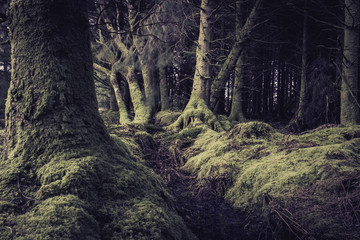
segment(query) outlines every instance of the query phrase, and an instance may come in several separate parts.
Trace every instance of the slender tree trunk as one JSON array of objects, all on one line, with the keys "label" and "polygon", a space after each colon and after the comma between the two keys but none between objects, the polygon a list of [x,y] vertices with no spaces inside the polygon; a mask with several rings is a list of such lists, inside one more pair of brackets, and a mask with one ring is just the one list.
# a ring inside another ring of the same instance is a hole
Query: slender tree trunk
[{"label": "slender tree trunk", "polygon": [[119,123],[123,124],[125,123],[129,123],[130,121],[129,113],[128,112],[122,95],[120,86],[117,76],[119,66],[117,65],[122,64],[118,61],[113,64],[113,65],[110,72],[110,82],[112,86],[115,96],[118,108],[119,114]]},{"label": "slender tree trunk", "polygon": [[[141,70],[144,83],[144,92],[146,101],[145,101],[148,106],[150,107],[152,115],[155,111],[156,105],[156,89],[157,83],[156,85],[154,70],[155,72],[155,67],[151,60],[142,60],[141,63]],[[141,56],[142,59],[146,56]]]},{"label": "slender tree trunk", "polygon": [[212,10],[209,5],[209,0],[202,0],[201,3],[200,17],[199,36],[196,51],[196,59],[195,72],[193,80],[193,86],[190,99],[181,115],[169,128],[178,130],[190,126],[194,126],[202,124],[209,125],[213,129],[218,130],[222,130],[222,129],[214,114],[209,108],[207,102],[207,95],[206,93],[208,84],[207,83],[210,79],[210,62],[209,58],[211,34],[210,33],[210,23],[209,21],[211,16]]},{"label": "slender tree trunk", "polygon": [[243,98],[243,94],[242,94],[245,76],[246,61],[245,51],[243,51],[239,58],[238,58],[235,69],[235,78],[233,94],[232,101],[231,112],[229,118],[229,120],[242,122],[246,121],[246,119],[243,112],[243,106],[242,108],[243,103],[242,98]]},{"label": "slender tree trunk", "polygon": [[295,118],[295,124],[297,125],[301,124],[300,125],[304,124],[303,122],[304,118],[303,113],[304,115],[305,99],[305,95],[307,80],[306,74],[307,62],[307,20],[308,16],[307,9],[307,0],[305,0],[305,3],[303,17],[303,25],[302,46],[302,54],[301,75],[300,86],[299,99],[297,112]]},{"label": "slender tree trunk", "polygon": [[114,112],[118,112],[119,111],[118,102],[117,104],[115,93],[113,88],[111,86],[110,91],[110,100],[109,98],[110,104],[109,103],[110,107],[110,111]]},{"label": "slender tree trunk", "polygon": [[159,69],[160,88],[161,106],[161,111],[164,111],[169,109],[170,107],[169,92],[169,88],[167,80],[166,69],[166,67],[162,66]]},{"label": "slender tree trunk", "polygon": [[157,91],[156,87],[159,87],[155,80],[155,73],[154,75],[155,67],[153,60],[152,62],[153,54],[153,49],[147,49],[146,43],[151,40],[140,36],[141,34],[140,29],[136,29],[135,25],[137,24],[137,12],[135,9],[135,5],[133,0],[126,0],[128,10],[129,18],[130,29],[132,33],[133,43],[137,51],[136,52],[139,58],[143,80],[144,85],[145,103],[150,109],[152,115],[155,111],[156,105],[156,95]]},{"label": "slender tree trunk", "polygon": [[202,0],[201,4],[199,36],[197,44],[196,55],[196,62],[194,78],[193,87],[190,101],[193,99],[200,99],[206,102],[206,98],[207,82],[210,81],[210,61],[209,57],[211,36],[209,21],[211,14],[211,10],[208,3],[209,0]]},{"label": "slender tree trunk", "polygon": [[357,100],[358,92],[359,70],[359,29],[360,19],[359,0],[345,0],[345,23],[346,25],[344,29],[344,41],[342,73],[341,96],[341,111],[340,122],[347,125],[352,124],[360,124],[359,108],[359,104]]},{"label": "slender tree trunk", "polygon": [[[247,64],[246,63],[246,52],[244,47],[236,63],[235,68],[235,79],[233,88],[233,92],[231,110],[229,120],[236,121],[244,122],[246,119],[244,115],[242,106],[243,104],[243,89],[246,73]],[[240,33],[241,29],[241,23],[242,13],[241,1],[236,1],[236,10],[237,14],[236,19],[236,42],[241,41],[241,37]]]},{"label": "slender tree trunk", "polygon": [[237,39],[225,61],[222,65],[219,72],[217,76],[212,83],[211,89],[210,102],[210,109],[215,109],[217,103],[222,92],[224,91],[226,82],[231,71],[233,70],[239,56],[243,47],[243,43],[248,39],[251,32],[255,26],[258,17],[260,5],[263,0],[256,0],[251,12],[241,30],[237,33],[238,35]]},{"label": "slender tree trunk", "polygon": [[133,66],[128,66],[125,73],[123,73],[127,81],[129,86],[129,90],[132,102],[134,109],[135,116],[133,121],[136,123],[148,123],[151,117],[151,113],[150,109],[145,103],[144,95],[140,87],[137,78],[136,80],[135,67]]}]

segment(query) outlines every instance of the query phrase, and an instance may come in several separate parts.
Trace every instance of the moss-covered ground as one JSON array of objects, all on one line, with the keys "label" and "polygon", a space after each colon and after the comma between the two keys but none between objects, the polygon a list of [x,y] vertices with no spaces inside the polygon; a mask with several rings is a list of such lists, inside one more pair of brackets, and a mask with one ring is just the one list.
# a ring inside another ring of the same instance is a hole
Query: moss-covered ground
[{"label": "moss-covered ground", "polygon": [[[108,145],[102,145],[99,139],[98,147],[83,149],[70,143],[61,145],[64,149],[53,150],[60,144],[55,141],[49,142],[47,146],[42,146],[45,153],[51,152],[48,160],[40,158],[35,161],[30,161],[26,164],[19,162],[22,158],[18,157],[16,161],[10,162],[2,159],[0,166],[0,240],[21,239],[25,240],[40,239],[122,239],[126,240],[171,239],[197,239],[187,227],[176,211],[173,197],[169,193],[160,177],[147,167],[142,157],[144,147],[153,143],[150,135],[145,131],[145,127],[138,125],[125,126],[111,125],[111,116],[108,116],[108,128],[112,138]],[[42,140],[47,136],[37,136],[34,141]]]},{"label": "moss-covered ground", "polygon": [[[69,193],[37,203],[30,199],[37,197],[31,193],[38,191],[35,187],[20,185],[19,192],[24,201],[24,207],[36,205],[35,210],[17,217],[12,216],[4,218],[6,212],[16,207],[9,201],[0,201],[0,218],[1,232],[9,237],[23,234],[19,231],[31,231],[35,240],[39,226],[46,230],[50,236],[61,230],[64,234],[78,232],[79,236],[86,236],[90,239],[98,239],[97,232],[103,233],[102,239],[176,239],[190,239],[195,237],[182,226],[183,220],[199,239],[281,239],[316,239],[351,240],[360,239],[360,126],[350,126],[326,125],[316,129],[298,134],[289,134],[280,132],[268,124],[261,122],[239,123],[227,131],[217,132],[203,125],[189,127],[177,132],[165,131],[162,127],[167,126],[177,119],[179,112],[169,112],[156,114],[155,125],[142,125],[138,124],[118,125],[113,121],[117,116],[110,114],[102,114],[110,134],[120,150],[131,156],[131,163],[124,163],[120,166],[127,166],[127,170],[121,169],[122,175],[114,173],[118,183],[125,192],[119,193],[118,202],[109,201],[103,202],[95,214],[93,208],[86,202]],[[59,224],[59,229],[53,229],[53,219],[64,219]],[[83,225],[93,226],[93,232],[89,231],[84,235]],[[20,230],[14,226],[15,221],[29,228]],[[114,193],[114,185],[109,180],[108,193]],[[119,205],[119,201],[124,206],[119,213],[112,206]],[[160,198],[152,193],[161,191]],[[138,190],[147,185],[148,190]],[[104,219],[103,223],[99,225],[99,218]],[[148,170],[147,166],[152,168],[154,172]]]},{"label": "moss-covered ground", "polygon": [[260,239],[360,239],[359,221],[360,211],[360,127],[325,126],[299,135],[282,134],[266,123],[258,122],[239,123],[229,131],[219,133],[208,129],[199,135],[192,146],[186,149],[183,154],[186,163],[181,169],[197,177],[199,191],[211,191],[230,202],[235,209],[250,213],[254,218],[250,224],[257,229]]}]

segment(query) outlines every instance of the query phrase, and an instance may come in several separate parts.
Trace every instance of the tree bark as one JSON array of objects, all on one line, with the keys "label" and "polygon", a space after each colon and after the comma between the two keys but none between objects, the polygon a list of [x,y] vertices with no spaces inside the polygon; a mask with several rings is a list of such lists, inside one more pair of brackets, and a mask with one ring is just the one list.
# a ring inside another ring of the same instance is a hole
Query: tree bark
[{"label": "tree bark", "polygon": [[[130,94],[134,109],[135,116],[133,122],[144,124],[149,122],[151,117],[151,109],[146,103],[146,98],[140,86],[136,77],[135,66],[136,46],[128,47],[123,41],[120,34],[116,34],[120,31],[120,26],[113,26],[110,19],[107,15],[107,12],[105,7],[106,5],[104,1],[102,1],[102,7],[98,10],[104,14],[102,16],[106,22],[106,26],[109,31],[111,36],[114,43],[122,54],[121,63],[122,66],[119,68],[119,72],[121,73],[128,83],[129,87]],[[135,17],[129,17],[129,23],[132,27],[135,23]],[[129,13],[133,14],[134,9],[129,9]],[[129,4],[133,1],[128,0]]]},{"label": "tree bark", "polygon": [[342,74],[341,95],[341,111],[340,120],[341,124],[349,125],[354,124],[360,124],[359,108],[359,104],[357,100],[358,92],[359,68],[359,29],[360,19],[359,0],[345,0],[345,17],[344,38]]},{"label": "tree bark", "polygon": [[132,34],[133,42],[136,49],[136,53],[139,59],[143,80],[144,85],[145,103],[150,109],[151,115],[155,112],[156,104],[156,93],[159,91],[155,88],[160,86],[156,85],[154,70],[155,72],[155,65],[153,61],[153,49],[149,49],[147,43],[151,40],[141,36],[142,32],[141,33],[140,28],[136,29],[137,19],[138,12],[135,10],[135,6],[134,1],[130,0],[125,1],[127,4],[129,20],[130,30]]},{"label": "tree bark", "polygon": [[210,61],[209,56],[211,35],[210,32],[210,19],[212,11],[209,5],[209,0],[202,0],[201,2],[199,34],[196,51],[196,60],[195,71],[193,81],[193,86],[189,102],[187,104],[181,116],[168,128],[177,130],[185,128],[189,126],[195,126],[205,124],[216,130],[222,130],[222,129],[213,112],[208,108],[206,89],[207,91],[207,82],[210,81]]},{"label": "tree bark", "polygon": [[[131,156],[120,141],[115,142],[110,137],[98,112],[93,77],[93,66],[90,45],[86,1],[61,0],[12,0],[9,11],[9,22],[12,59],[11,84],[6,105],[6,141],[0,163],[0,219],[1,239],[124,239],[140,239],[146,236],[150,239],[195,239],[192,233],[188,231],[183,222],[176,214],[169,201],[170,197],[157,177],[147,168]],[[151,211],[151,215],[145,220],[141,217]]]}]

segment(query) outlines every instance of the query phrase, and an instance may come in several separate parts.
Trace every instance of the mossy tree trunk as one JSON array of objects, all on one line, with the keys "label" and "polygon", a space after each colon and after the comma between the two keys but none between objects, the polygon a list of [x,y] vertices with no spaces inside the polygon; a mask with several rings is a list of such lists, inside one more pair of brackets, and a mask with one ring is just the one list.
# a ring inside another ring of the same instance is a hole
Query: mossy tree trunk
[{"label": "mossy tree trunk", "polygon": [[235,68],[235,79],[234,83],[232,100],[231,111],[229,116],[229,120],[234,121],[245,122],[246,118],[244,114],[242,104],[243,106],[243,88],[245,80],[245,77],[246,73],[245,73],[247,65],[246,55],[246,51],[244,49],[237,61]]},{"label": "mossy tree trunk", "polygon": [[119,60],[113,64],[111,68],[110,75],[110,82],[112,86],[115,96],[118,108],[119,114],[119,123],[123,124],[125,123],[129,123],[130,121],[129,113],[128,113],[121,91],[120,84],[117,78],[118,68],[121,63]]},{"label": "mossy tree trunk", "polygon": [[114,89],[112,87],[110,90],[110,100],[109,98],[110,104],[110,111],[117,112],[119,111],[118,103],[117,102]]},{"label": "mossy tree trunk", "polygon": [[217,123],[215,114],[209,109],[207,101],[207,82],[210,81],[210,61],[209,57],[211,36],[210,25],[210,19],[212,12],[212,10],[209,5],[209,0],[202,0],[200,10],[200,19],[199,34],[196,51],[196,60],[195,71],[193,81],[193,86],[190,99],[183,112],[180,117],[169,127],[173,129],[180,129],[192,126],[203,124],[209,125],[212,129],[221,129],[221,126]]},{"label": "mossy tree trunk", "polygon": [[139,59],[143,81],[144,86],[145,102],[150,109],[151,114],[154,114],[156,106],[156,96],[158,91],[159,85],[156,83],[154,71],[155,71],[155,65],[153,61],[154,56],[153,49],[148,46],[151,45],[151,37],[145,37],[140,35],[144,34],[140,31],[140,28],[135,27],[138,25],[137,18],[139,14],[135,8],[135,4],[133,0],[126,0],[126,5],[127,5],[130,30],[132,34],[133,42],[136,49],[136,53]]},{"label": "mossy tree trunk", "polygon": [[107,28],[114,43],[118,49],[121,53],[121,57],[119,61],[117,69],[122,75],[126,80],[129,86],[129,90],[134,110],[135,115],[133,120],[134,122],[143,124],[149,122],[151,117],[151,109],[146,103],[146,98],[142,90],[136,77],[136,70],[135,66],[136,58],[136,46],[129,44],[125,44],[120,34],[121,31],[119,19],[116,19],[114,25],[111,24],[113,21],[107,16],[112,14],[106,12],[110,10],[106,8],[106,3],[102,0],[100,5],[99,12],[104,20]]},{"label": "mossy tree trunk", "polygon": [[[99,237],[99,226],[92,218],[90,209],[85,209],[83,199],[95,200],[97,194],[98,176],[94,175],[94,180],[88,183],[85,175],[83,180],[77,176],[89,170],[90,166],[82,166],[85,157],[92,158],[87,154],[101,152],[99,146],[112,145],[111,140],[98,113],[93,76],[89,39],[86,1],[12,0],[9,10],[9,21],[12,61],[12,77],[6,108],[6,139],[3,156],[0,167],[1,175],[1,199],[13,208],[7,208],[11,215],[20,214],[11,220],[16,221],[15,231],[25,239],[42,239],[54,232],[54,238],[59,238],[61,233],[55,233],[57,224],[70,228],[63,235],[64,239],[80,237],[85,238]],[[73,208],[73,215],[66,216],[65,212]],[[47,217],[53,218],[51,222]]]},{"label": "mossy tree trunk", "polygon": [[305,0],[304,6],[303,17],[303,25],[302,46],[302,55],[301,74],[300,87],[299,98],[298,107],[295,119],[296,124],[300,124],[301,125],[303,124],[305,101],[305,95],[307,80],[306,70],[307,66],[307,20],[308,16],[307,9],[307,0]]},{"label": "mossy tree trunk", "polygon": [[124,124],[128,123],[130,122],[130,118],[124,99],[122,95],[120,82],[118,80],[117,75],[119,71],[118,69],[121,67],[121,61],[119,60],[117,61],[111,65],[111,69],[109,70],[106,68],[98,64],[94,63],[94,68],[101,72],[105,74],[109,77],[110,83],[112,89],[111,94],[112,94],[117,108],[116,109],[119,113],[119,123]]},{"label": "mossy tree trunk", "polygon": [[345,0],[345,19],[344,36],[343,59],[342,71],[341,98],[341,109],[340,122],[345,125],[354,124],[360,124],[359,108],[359,104],[357,98],[358,94],[359,68],[359,29],[360,19],[359,0]]},{"label": "mossy tree trunk", "polygon": [[9,21],[12,61],[11,84],[6,105],[6,139],[0,163],[0,239],[93,239],[195,239],[168,202],[169,196],[157,177],[153,176],[150,170],[131,157],[125,147],[111,139],[98,113],[93,76],[93,65],[90,47],[86,1],[61,0],[12,0],[9,10]]}]

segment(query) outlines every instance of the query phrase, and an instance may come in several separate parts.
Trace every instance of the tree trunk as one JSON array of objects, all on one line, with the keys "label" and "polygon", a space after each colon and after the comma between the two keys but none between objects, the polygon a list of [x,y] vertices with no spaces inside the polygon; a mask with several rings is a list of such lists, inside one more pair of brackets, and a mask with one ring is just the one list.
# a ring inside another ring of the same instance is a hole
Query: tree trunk
[{"label": "tree trunk", "polygon": [[142,33],[139,28],[136,30],[137,18],[138,13],[135,9],[134,1],[128,0],[126,2],[128,10],[129,20],[130,29],[132,33],[133,43],[136,49],[136,53],[139,59],[143,80],[144,85],[145,103],[150,110],[151,115],[155,112],[156,104],[156,95],[157,89],[154,89],[159,86],[155,82],[155,77],[154,72],[155,66],[152,60],[153,56],[153,49],[147,49],[147,41],[151,41],[141,36]]},{"label": "tree trunk", "polygon": [[[0,163],[0,219],[1,239],[124,239],[140,239],[139,232],[152,239],[195,239],[166,199],[170,197],[156,176],[138,161],[129,156],[125,146],[119,147],[122,143],[112,141],[98,112],[93,77],[92,57],[90,48],[86,1],[61,0],[13,0],[8,10],[12,59],[12,78],[6,105],[6,141]],[[145,219],[138,217],[150,211],[151,215]]]},{"label": "tree trunk", "polygon": [[245,76],[246,60],[245,51],[243,51],[238,60],[236,64],[235,71],[235,78],[233,94],[232,101],[231,112],[229,118],[229,120],[242,122],[246,121],[246,119],[243,112],[243,106],[242,108],[243,103],[242,100],[243,96],[242,95],[244,83]]},{"label": "tree trunk", "polygon": [[241,53],[243,47],[243,43],[248,39],[251,32],[255,26],[259,12],[259,8],[262,0],[257,0],[254,5],[254,6],[245,23],[239,32],[237,32],[237,39],[225,61],[222,65],[220,70],[217,76],[214,80],[211,87],[210,104],[210,110],[215,108],[221,94],[225,88],[226,81],[234,67]]},{"label": "tree trunk", "polygon": [[109,98],[110,104],[110,111],[117,112],[119,111],[119,109],[115,94],[114,89],[112,88],[110,88],[110,100]]},{"label": "tree trunk", "polygon": [[132,102],[134,109],[135,116],[133,122],[138,123],[144,124],[150,121],[151,116],[151,112],[149,107],[145,104],[145,101],[143,92],[142,92],[137,79],[136,80],[135,67],[133,66],[128,66],[123,74],[127,81],[129,86],[129,90]]},{"label": "tree trunk", "polygon": [[[246,62],[247,61],[245,47],[241,53],[236,63],[235,70],[235,80],[233,88],[233,92],[231,110],[229,120],[234,121],[238,121],[243,122],[247,120],[244,115],[242,106],[243,104],[242,97],[243,99],[243,89],[245,78],[247,65]],[[240,32],[241,32],[242,12],[242,5],[240,1],[236,1],[236,10],[237,14],[236,19],[236,40],[237,42],[241,41],[241,37]]]},{"label": "tree trunk", "polygon": [[341,96],[341,113],[340,120],[341,124],[349,125],[354,124],[360,124],[359,108],[359,104],[357,100],[358,91],[359,69],[359,29],[360,19],[359,0],[345,0],[345,23],[346,25],[344,29],[344,40],[342,73]]},{"label": "tree trunk", "polygon": [[123,124],[125,123],[129,123],[130,121],[129,113],[128,112],[122,95],[120,86],[119,82],[117,78],[117,74],[119,66],[116,65],[122,64],[118,61],[114,63],[111,69],[110,76],[110,82],[114,91],[117,104],[119,112],[119,123]]},{"label": "tree trunk", "polygon": [[297,112],[296,114],[294,123],[296,127],[302,127],[300,126],[304,124],[304,117],[305,99],[305,95],[307,80],[306,72],[307,64],[307,20],[308,16],[307,9],[307,0],[305,0],[304,12],[303,21],[303,25],[302,46],[302,54],[301,75],[300,86],[299,99]]},{"label": "tree trunk", "polygon": [[169,88],[167,80],[166,69],[166,67],[162,66],[159,69],[160,88],[161,106],[161,111],[164,111],[169,109],[170,107],[169,92]]},{"label": "tree trunk", "polygon": [[[129,86],[129,90],[132,102],[134,109],[135,116],[133,122],[144,124],[149,122],[151,117],[151,109],[147,106],[145,101],[146,99],[144,94],[136,78],[135,68],[136,54],[134,46],[128,47],[123,41],[120,34],[116,34],[121,31],[118,21],[115,25],[116,26],[111,25],[112,22],[108,16],[107,10],[105,7],[106,5],[104,0],[101,1],[99,12],[105,20],[107,29],[108,29],[113,40],[118,49],[122,54],[123,58],[121,63],[123,66],[118,70],[126,80]],[[135,17],[129,16],[129,23],[132,27],[135,23]],[[128,9],[129,14],[135,14],[134,8]],[[128,0],[128,5],[131,7],[132,1]],[[119,19],[115,20],[119,21]]]},{"label": "tree trunk", "polygon": [[201,3],[200,17],[199,36],[196,51],[196,61],[192,92],[191,93],[190,99],[181,115],[169,128],[177,130],[191,126],[205,124],[216,130],[222,130],[222,126],[218,123],[214,114],[209,108],[206,100],[207,98],[207,82],[210,81],[210,61],[209,56],[211,36],[210,31],[210,23],[209,21],[211,16],[212,10],[209,5],[209,0],[202,0]]}]

